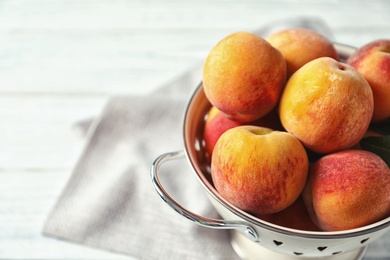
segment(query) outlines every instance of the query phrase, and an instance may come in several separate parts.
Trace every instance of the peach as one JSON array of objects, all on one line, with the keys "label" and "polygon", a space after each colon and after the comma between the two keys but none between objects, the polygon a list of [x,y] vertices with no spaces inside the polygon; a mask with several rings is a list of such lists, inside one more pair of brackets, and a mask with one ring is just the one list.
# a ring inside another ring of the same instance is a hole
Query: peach
[{"label": "peach", "polygon": [[324,36],[312,30],[301,28],[293,28],[279,31],[270,35],[266,39],[273,46],[280,51],[286,60],[287,68],[287,77],[289,77],[297,70],[305,64],[310,61],[320,57],[330,57],[338,60],[340,59],[336,50],[332,43]]},{"label": "peach", "polygon": [[283,130],[276,110],[275,109],[266,115],[257,120],[250,122],[245,123],[232,120],[228,118],[215,107],[213,105],[209,110],[204,127],[203,138],[205,142],[205,148],[208,155],[211,156],[215,145],[217,141],[222,134],[229,129],[246,124],[260,126],[274,129],[275,130]]},{"label": "peach", "polygon": [[230,129],[223,133],[216,143],[211,160],[211,173],[213,182],[216,189],[226,200],[241,209],[253,214],[270,214],[283,210],[292,204],[299,196],[305,184],[308,171],[308,158],[305,149],[297,138],[286,132],[273,130],[268,128],[244,125]]},{"label": "peach", "polygon": [[212,105],[216,107],[228,117],[234,120],[244,122],[249,122],[257,119],[267,114],[276,106],[285,82],[286,74],[286,64],[283,56],[264,39],[254,34],[246,32],[236,32],[224,38],[215,45],[210,51],[204,62],[202,75],[203,81],[203,85],[206,96]]},{"label": "peach", "polygon": [[271,223],[286,227],[300,230],[311,231],[320,231],[320,229],[313,223],[301,195],[297,200],[291,205],[285,209],[279,212],[265,216],[267,217],[262,216],[258,217]]},{"label": "peach", "polygon": [[390,40],[386,39],[380,39],[369,43],[358,49],[348,58],[346,62],[357,69],[366,79],[369,83],[372,89],[374,98],[374,110],[372,119],[372,123],[380,123],[390,118],[390,44]]},{"label": "peach", "polygon": [[328,57],[321,57],[309,62],[303,66],[290,77],[282,94],[279,106],[279,113],[282,124],[286,130],[296,136],[306,147],[314,152],[325,154],[349,148],[357,144],[367,131],[372,117],[374,103],[372,91],[368,83],[360,73],[351,66],[337,61]]},{"label": "peach", "polygon": [[307,184],[302,194],[315,223],[324,231],[335,231],[346,230],[360,227],[371,224],[384,218],[390,216],[390,170],[386,163],[378,156],[368,151],[356,150],[345,150],[324,156],[310,167]]},{"label": "peach", "polygon": [[230,119],[223,115],[216,107],[212,106],[208,113],[204,128],[203,137],[205,144],[205,148],[208,155],[211,156],[215,145],[220,136],[229,129],[233,128],[237,126],[243,125],[244,124]]}]

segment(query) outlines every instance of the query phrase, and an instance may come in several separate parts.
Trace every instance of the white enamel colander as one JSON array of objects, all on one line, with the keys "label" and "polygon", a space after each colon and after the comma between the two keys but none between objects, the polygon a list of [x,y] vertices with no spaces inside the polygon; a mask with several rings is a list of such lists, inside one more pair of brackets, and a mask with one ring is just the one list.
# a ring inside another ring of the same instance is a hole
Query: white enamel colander
[{"label": "white enamel colander", "polygon": [[[276,225],[257,218],[241,210],[228,202],[217,192],[212,184],[209,168],[205,154],[202,136],[205,117],[211,106],[204,93],[201,83],[191,97],[185,111],[183,123],[184,151],[172,152],[161,155],[153,163],[150,172],[153,186],[161,198],[172,208],[181,215],[199,225],[210,228],[231,230],[231,244],[239,256],[244,259],[265,259],[282,260],[305,259],[318,259],[353,260],[362,259],[368,245],[386,233],[390,228],[390,217],[370,225],[350,230],[333,232],[309,231],[297,230]],[[186,209],[179,204],[166,192],[159,179],[159,168],[165,161],[180,158],[186,158],[190,166],[206,192],[208,198],[221,217],[221,219],[213,219],[201,216]],[[334,43],[336,48],[343,61],[354,51],[353,47]]]}]

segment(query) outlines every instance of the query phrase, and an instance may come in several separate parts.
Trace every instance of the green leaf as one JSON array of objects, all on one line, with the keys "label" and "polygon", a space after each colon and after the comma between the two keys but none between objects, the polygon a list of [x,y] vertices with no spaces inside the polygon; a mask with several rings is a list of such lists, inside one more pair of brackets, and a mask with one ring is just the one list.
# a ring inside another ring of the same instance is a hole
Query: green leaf
[{"label": "green leaf", "polygon": [[371,136],[363,138],[360,142],[361,148],[364,150],[372,152],[376,154],[382,158],[387,164],[390,168],[390,135],[385,135],[387,136]]}]

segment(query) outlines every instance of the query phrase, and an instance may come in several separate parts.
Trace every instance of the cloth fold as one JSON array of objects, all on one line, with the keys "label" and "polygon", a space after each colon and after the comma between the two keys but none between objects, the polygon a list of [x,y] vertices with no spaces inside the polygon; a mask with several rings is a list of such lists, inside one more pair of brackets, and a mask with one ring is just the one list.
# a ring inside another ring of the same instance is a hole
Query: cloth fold
[{"label": "cloth fold", "polygon": [[[150,95],[141,97],[133,96],[114,97],[108,102],[99,118],[95,119],[91,125],[82,124],[89,127],[87,136],[88,140],[84,150],[66,186],[48,217],[43,228],[43,235],[129,255],[139,259],[238,259],[229,242],[229,232],[201,227],[182,217],[166,205],[158,196],[152,187],[149,175],[149,169],[154,159],[162,153],[183,149],[182,136],[182,120],[185,107],[192,92],[201,81],[201,64],[197,64],[192,70],[163,86]],[[172,196],[185,207],[200,215],[215,218],[219,218],[216,212],[206,198],[205,193],[184,159],[165,163],[161,175],[163,185]],[[329,28],[320,19],[304,17],[273,22],[254,32],[263,36],[284,28],[301,27],[313,29],[332,39]]]}]

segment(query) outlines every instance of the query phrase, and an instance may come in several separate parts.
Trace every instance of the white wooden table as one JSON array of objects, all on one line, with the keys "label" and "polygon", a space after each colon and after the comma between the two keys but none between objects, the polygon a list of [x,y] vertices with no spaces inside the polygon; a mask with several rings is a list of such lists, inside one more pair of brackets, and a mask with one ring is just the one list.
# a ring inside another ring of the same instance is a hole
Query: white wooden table
[{"label": "white wooden table", "polygon": [[159,1],[127,0],[0,0],[0,259],[131,259],[128,257],[42,237],[41,230],[44,220],[61,192],[81,152],[85,142],[73,129],[76,122],[98,115],[110,96],[125,94],[146,94],[204,59],[211,46],[228,33],[239,30],[251,31],[263,25],[280,19],[302,15],[323,18],[332,30],[336,41],[358,46],[378,38],[390,38],[390,1],[352,1],[244,0],[240,1],[172,0]]}]

